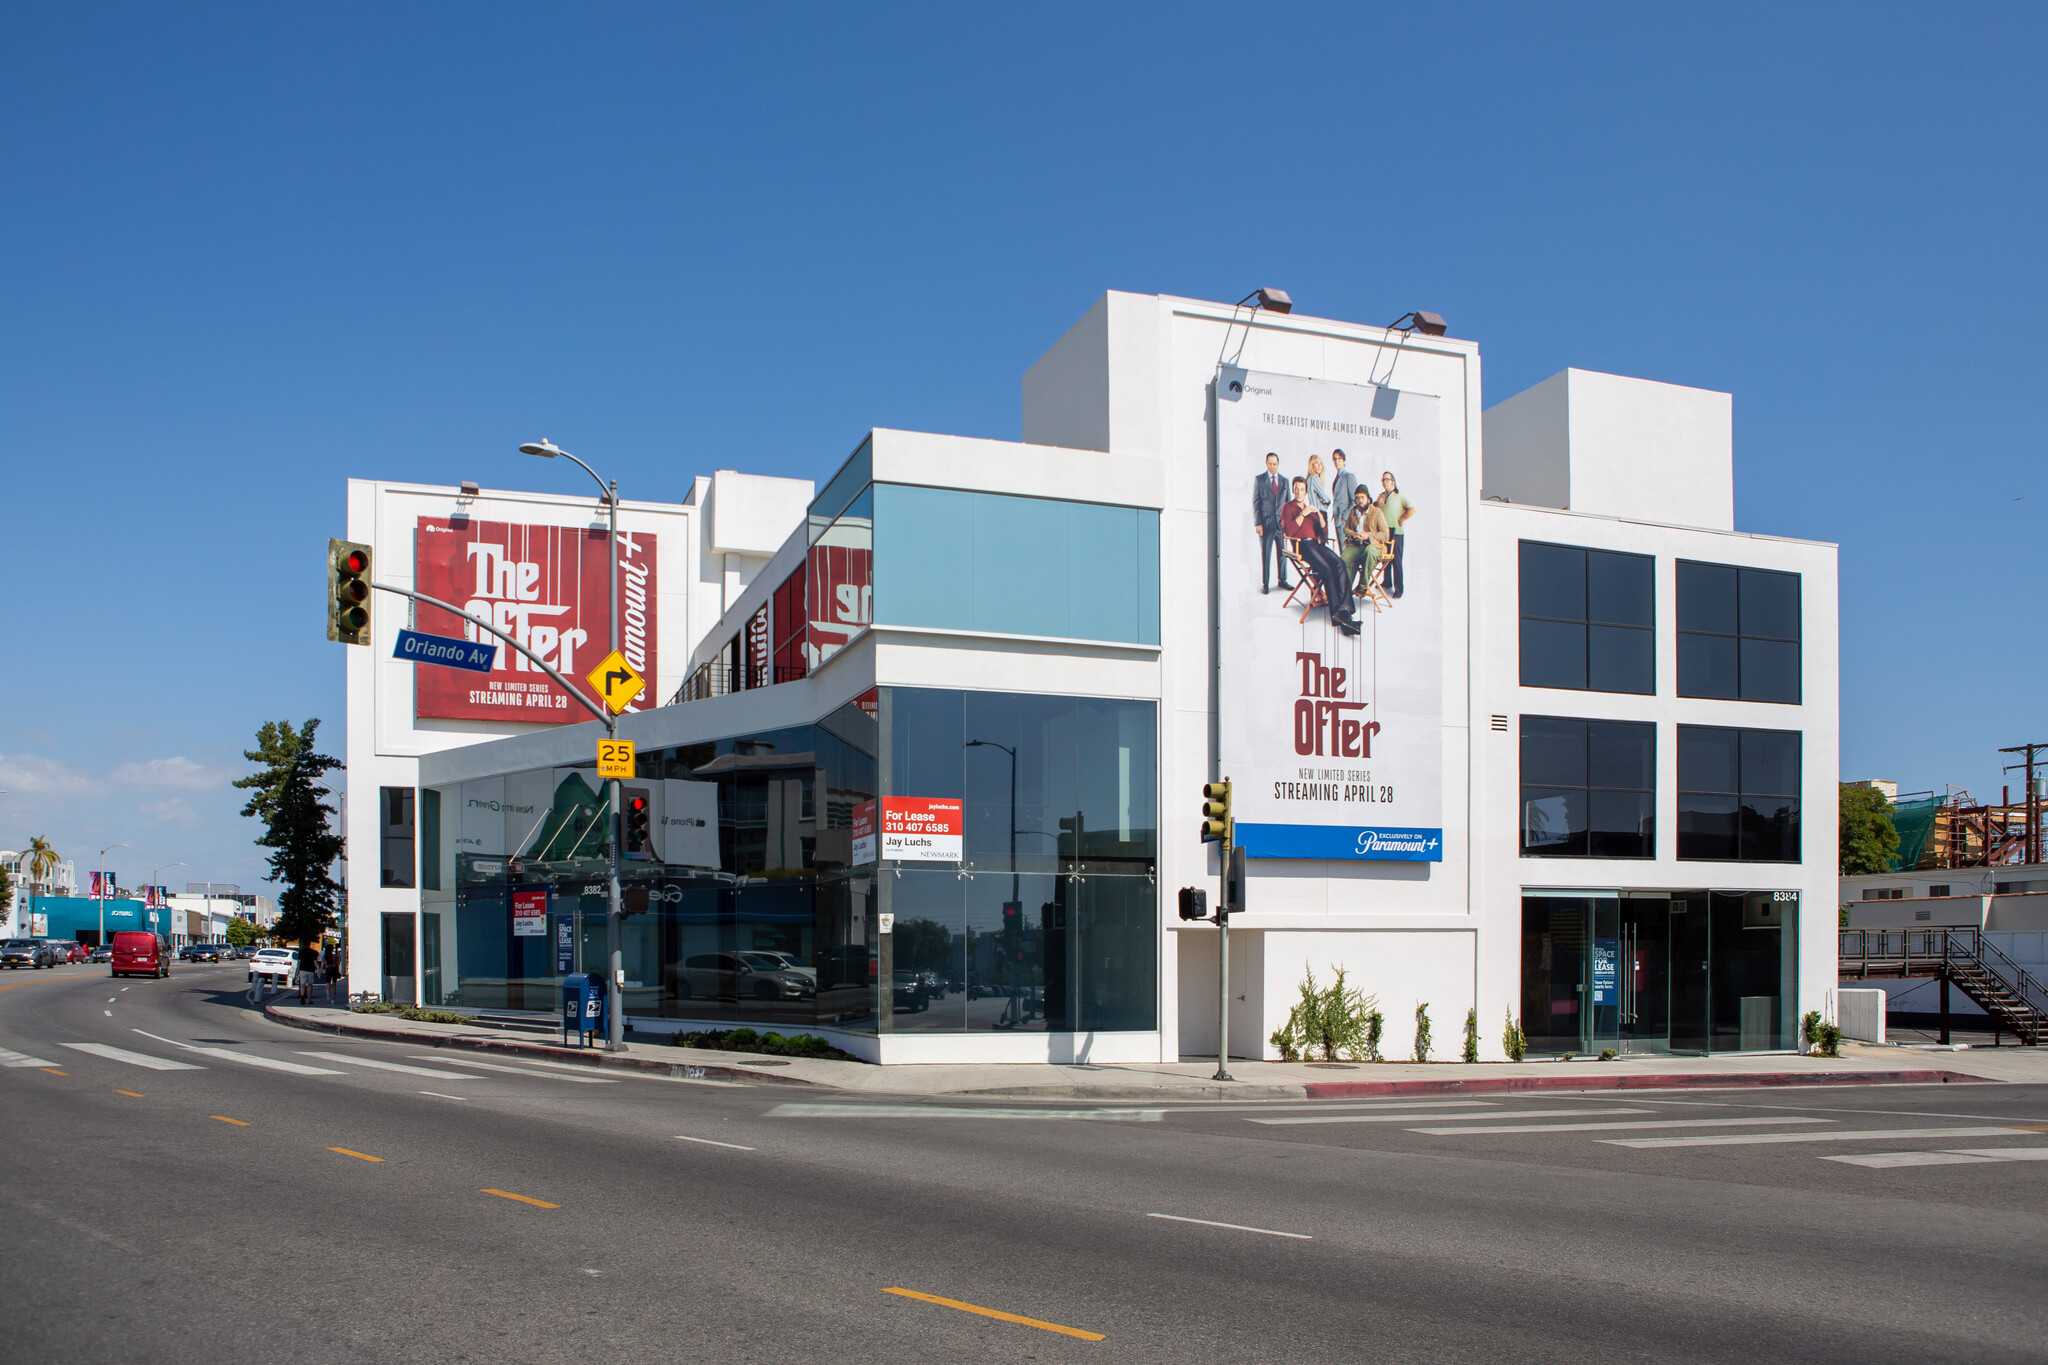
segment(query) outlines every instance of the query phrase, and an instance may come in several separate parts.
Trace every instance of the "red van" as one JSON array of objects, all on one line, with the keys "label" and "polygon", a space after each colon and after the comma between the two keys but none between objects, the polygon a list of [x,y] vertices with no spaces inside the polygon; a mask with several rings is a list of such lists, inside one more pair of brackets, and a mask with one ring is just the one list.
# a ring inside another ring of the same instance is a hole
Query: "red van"
[{"label": "red van", "polygon": [[154,977],[168,977],[170,968],[170,949],[167,941],[151,933],[139,931],[116,932],[113,936],[112,976],[148,975]]}]

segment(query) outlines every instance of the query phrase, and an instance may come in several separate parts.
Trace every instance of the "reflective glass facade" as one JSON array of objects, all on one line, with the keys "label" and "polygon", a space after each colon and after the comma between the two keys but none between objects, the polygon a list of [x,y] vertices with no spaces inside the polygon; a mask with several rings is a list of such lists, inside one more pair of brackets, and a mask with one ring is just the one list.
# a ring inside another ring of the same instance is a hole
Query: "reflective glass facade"
[{"label": "reflective glass facade", "polygon": [[[650,836],[624,859],[624,966],[627,1015],[798,1029],[816,1026],[887,1032],[1150,1030],[1156,1026],[1156,718],[1153,703],[883,687],[811,725],[668,748],[642,748],[624,799],[651,809]],[[491,1009],[554,1010],[561,975],[605,960],[607,790],[587,764],[460,783],[433,790],[439,819],[422,827],[422,863],[434,870],[422,895],[427,1003]],[[960,863],[852,866],[854,808],[883,794],[963,799],[963,855]]]}]

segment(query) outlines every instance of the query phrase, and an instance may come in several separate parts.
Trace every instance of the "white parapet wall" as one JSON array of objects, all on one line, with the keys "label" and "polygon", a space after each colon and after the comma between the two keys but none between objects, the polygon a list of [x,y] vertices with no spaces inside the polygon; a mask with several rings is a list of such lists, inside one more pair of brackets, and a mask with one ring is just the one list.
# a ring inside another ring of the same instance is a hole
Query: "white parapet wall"
[{"label": "white parapet wall", "polygon": [[1885,1043],[1886,993],[1881,989],[1845,989],[1837,990],[1837,1021],[1844,1038],[1881,1045]]}]

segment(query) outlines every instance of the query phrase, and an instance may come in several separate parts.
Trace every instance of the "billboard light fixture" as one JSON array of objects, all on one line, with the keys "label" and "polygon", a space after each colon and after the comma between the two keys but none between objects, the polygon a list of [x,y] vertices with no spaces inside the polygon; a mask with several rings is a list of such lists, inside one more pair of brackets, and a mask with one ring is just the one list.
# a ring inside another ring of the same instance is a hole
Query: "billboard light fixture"
[{"label": "billboard light fixture", "polygon": [[1293,306],[1290,295],[1286,291],[1271,287],[1263,287],[1254,291],[1238,302],[1240,307],[1247,303],[1253,303],[1257,309],[1283,314],[1290,314]]},{"label": "billboard light fixture", "polygon": [[1443,336],[1447,331],[1447,325],[1442,315],[1423,310],[1416,310],[1405,314],[1388,327],[1388,331],[1420,332],[1426,335]]}]

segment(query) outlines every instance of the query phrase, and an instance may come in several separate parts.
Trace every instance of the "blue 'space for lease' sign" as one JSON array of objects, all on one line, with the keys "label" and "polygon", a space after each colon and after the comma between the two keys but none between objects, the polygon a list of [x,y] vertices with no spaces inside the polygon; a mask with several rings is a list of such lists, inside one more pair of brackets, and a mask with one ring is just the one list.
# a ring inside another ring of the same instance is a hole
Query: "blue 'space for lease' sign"
[{"label": "blue 'space for lease' sign", "polygon": [[421,663],[429,663],[481,672],[490,672],[499,646],[489,644],[401,629],[394,648],[394,658]]}]

